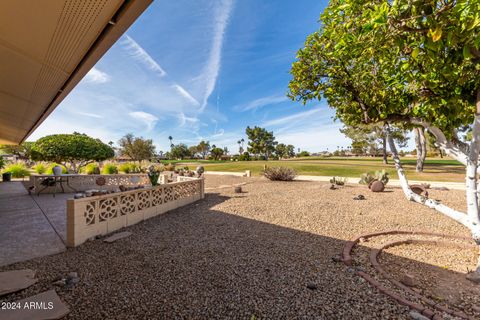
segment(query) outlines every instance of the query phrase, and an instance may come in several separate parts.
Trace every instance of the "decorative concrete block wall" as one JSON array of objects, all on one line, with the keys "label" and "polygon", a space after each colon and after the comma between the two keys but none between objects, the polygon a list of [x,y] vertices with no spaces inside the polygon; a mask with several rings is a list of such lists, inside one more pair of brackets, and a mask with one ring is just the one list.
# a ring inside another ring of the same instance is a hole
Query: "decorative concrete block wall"
[{"label": "decorative concrete block wall", "polygon": [[[63,186],[66,192],[75,192],[69,186],[73,188],[78,192],[94,189],[105,190],[112,190],[117,191],[119,186],[122,185],[126,187],[130,187],[142,185],[145,186],[150,186],[151,184],[147,174],[123,174],[95,175],[97,174],[89,175],[85,175],[68,175],[58,176],[64,181]],[[30,184],[34,186],[36,191],[41,190],[45,187],[41,184],[44,179],[55,177],[52,175],[32,175],[30,178]],[[48,187],[41,193],[54,193],[54,187]],[[100,186],[96,183],[98,178],[105,178],[105,184]],[[57,192],[59,192],[61,186],[57,186]],[[68,180],[68,186],[67,183],[67,178]]]},{"label": "decorative concrete block wall", "polygon": [[204,198],[204,179],[182,177],[182,181],[160,185],[153,187],[98,196],[67,200],[67,246],[72,247],[80,245],[90,238],[99,235],[104,235],[158,215]]}]

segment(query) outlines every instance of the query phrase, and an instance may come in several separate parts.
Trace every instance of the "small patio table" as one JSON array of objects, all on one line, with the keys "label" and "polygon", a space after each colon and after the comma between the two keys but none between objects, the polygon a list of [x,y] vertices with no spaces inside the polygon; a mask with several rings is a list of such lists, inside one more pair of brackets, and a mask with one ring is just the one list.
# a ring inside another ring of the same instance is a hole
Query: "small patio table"
[{"label": "small patio table", "polygon": [[37,181],[36,180],[40,178],[44,181],[48,179],[54,179],[49,181],[52,181],[50,182],[45,184],[45,185],[42,189],[38,190],[37,195],[39,197],[40,193],[49,187],[54,186],[54,192],[53,194],[54,198],[57,191],[57,186],[59,185],[61,187],[62,193],[65,193],[64,184],[65,183],[67,187],[74,191],[74,193],[78,191],[70,185],[70,178],[75,177],[80,175],[76,174],[62,174],[60,175],[35,175],[34,178],[34,183],[35,187],[37,185]]}]

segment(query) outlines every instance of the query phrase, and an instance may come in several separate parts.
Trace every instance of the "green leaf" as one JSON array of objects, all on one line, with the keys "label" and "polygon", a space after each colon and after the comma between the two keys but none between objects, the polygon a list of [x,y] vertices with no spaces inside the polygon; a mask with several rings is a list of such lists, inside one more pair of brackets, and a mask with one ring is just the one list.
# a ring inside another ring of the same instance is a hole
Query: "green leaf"
[{"label": "green leaf", "polygon": [[432,40],[435,42],[441,39],[442,34],[442,30],[440,26],[438,26],[434,31],[430,30],[431,34]]},{"label": "green leaf", "polygon": [[466,59],[468,59],[472,57],[472,53],[471,53],[469,48],[468,46],[464,46],[463,49],[463,57]]},{"label": "green leaf", "polygon": [[416,59],[420,51],[419,48],[415,48],[412,52],[411,56],[415,59]]}]

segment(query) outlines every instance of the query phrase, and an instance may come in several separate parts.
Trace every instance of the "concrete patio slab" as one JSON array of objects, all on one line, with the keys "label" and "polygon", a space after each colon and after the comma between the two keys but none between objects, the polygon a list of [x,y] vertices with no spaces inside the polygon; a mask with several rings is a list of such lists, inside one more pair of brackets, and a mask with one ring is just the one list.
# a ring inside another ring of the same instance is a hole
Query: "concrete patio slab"
[{"label": "concrete patio slab", "polygon": [[38,281],[38,279],[35,279],[35,271],[28,269],[21,270],[17,270],[1,272],[0,275],[0,296],[27,288],[32,285]]},{"label": "concrete patio slab", "polygon": [[70,311],[67,305],[61,301],[55,290],[49,290],[34,296],[14,302],[19,308],[6,310],[0,308],[0,318],[3,320],[34,320],[55,319],[59,319],[67,315]]},{"label": "concrete patio slab", "polygon": [[[65,245],[40,208],[26,190],[21,182],[2,182],[0,185],[0,266],[7,265],[16,262],[28,260],[37,257],[58,253],[65,250]],[[66,202],[58,199],[56,205]],[[65,221],[65,210],[61,214]],[[60,216],[60,211],[55,211],[56,215]]]}]

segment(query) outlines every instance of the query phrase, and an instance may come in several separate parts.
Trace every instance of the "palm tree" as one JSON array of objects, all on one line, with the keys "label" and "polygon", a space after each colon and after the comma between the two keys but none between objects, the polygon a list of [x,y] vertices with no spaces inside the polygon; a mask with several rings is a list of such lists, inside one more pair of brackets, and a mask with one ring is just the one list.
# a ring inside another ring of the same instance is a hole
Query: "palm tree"
[{"label": "palm tree", "polygon": [[174,146],[173,143],[173,138],[174,137],[170,136],[168,138],[170,141],[170,146],[173,147]]}]

